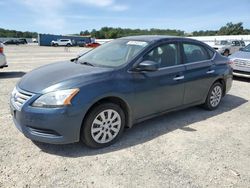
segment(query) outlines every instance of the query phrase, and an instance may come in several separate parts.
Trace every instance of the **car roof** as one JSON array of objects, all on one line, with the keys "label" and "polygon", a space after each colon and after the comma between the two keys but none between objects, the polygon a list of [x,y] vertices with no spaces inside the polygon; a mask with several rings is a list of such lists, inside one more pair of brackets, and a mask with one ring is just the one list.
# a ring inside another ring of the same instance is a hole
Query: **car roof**
[{"label": "car roof", "polygon": [[121,39],[132,40],[136,40],[149,42],[162,40],[167,39],[185,39],[182,37],[175,36],[159,35],[140,35],[136,36],[131,36],[119,38]]},{"label": "car roof", "polygon": [[184,41],[187,42],[193,42],[205,44],[202,42],[191,38],[176,36],[160,35],[139,35],[137,36],[129,36],[120,38],[120,39],[129,40],[135,40],[149,42],[149,43],[152,42],[163,41],[173,39],[179,39],[184,42]]},{"label": "car roof", "polygon": [[183,42],[190,42],[200,44],[207,47],[208,48],[213,51],[215,51],[212,47],[205,43],[195,39],[184,37],[175,36],[159,35],[140,35],[136,36],[131,36],[119,38],[120,40],[124,39],[125,40],[132,40],[143,41],[151,43],[151,42],[153,43],[161,41],[165,41],[173,39],[175,40],[179,40],[178,39]]}]

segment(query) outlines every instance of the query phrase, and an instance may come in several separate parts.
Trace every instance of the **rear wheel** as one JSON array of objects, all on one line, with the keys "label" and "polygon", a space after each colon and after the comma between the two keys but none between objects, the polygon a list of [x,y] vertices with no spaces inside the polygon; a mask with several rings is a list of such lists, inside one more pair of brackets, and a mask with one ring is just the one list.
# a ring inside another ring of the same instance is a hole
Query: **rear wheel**
[{"label": "rear wheel", "polygon": [[209,110],[215,110],[219,105],[221,101],[223,94],[223,85],[221,83],[217,82],[215,83],[214,83],[210,89],[206,99],[206,102],[204,103],[204,107]]},{"label": "rear wheel", "polygon": [[230,51],[227,49],[226,49],[223,54],[224,56],[228,57],[230,55]]},{"label": "rear wheel", "polygon": [[118,105],[111,103],[103,103],[93,108],[88,114],[84,122],[81,135],[81,140],[88,146],[94,148],[99,148],[108,146],[112,144],[121,136],[125,126],[125,116],[123,110]]}]

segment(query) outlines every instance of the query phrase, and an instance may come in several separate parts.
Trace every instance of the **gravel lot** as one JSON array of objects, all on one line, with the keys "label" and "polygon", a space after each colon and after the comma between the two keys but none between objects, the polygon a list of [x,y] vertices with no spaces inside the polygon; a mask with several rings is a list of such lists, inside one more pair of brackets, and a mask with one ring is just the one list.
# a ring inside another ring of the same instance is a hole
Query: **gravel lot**
[{"label": "gravel lot", "polygon": [[51,145],[33,142],[23,136],[14,126],[9,111],[9,97],[13,88],[22,75],[35,68],[51,62],[70,59],[85,50],[81,48],[70,48],[69,52],[65,51],[63,47],[40,47],[35,45],[29,46],[7,46],[5,50],[9,64],[8,68],[0,70],[0,133],[0,187],[110,187],[213,187],[250,187],[250,84],[248,80],[242,79],[235,80],[232,89],[222,102],[220,108],[212,112],[195,107],[172,113],[141,123],[126,131],[121,139],[114,145],[107,148],[96,150],[89,149],[79,143],[67,145]]}]

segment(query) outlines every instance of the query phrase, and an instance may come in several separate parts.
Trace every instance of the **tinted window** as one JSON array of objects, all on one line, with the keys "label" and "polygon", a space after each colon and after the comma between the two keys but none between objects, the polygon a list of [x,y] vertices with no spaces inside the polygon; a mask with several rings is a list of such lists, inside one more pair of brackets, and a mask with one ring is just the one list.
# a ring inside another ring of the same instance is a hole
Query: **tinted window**
[{"label": "tinted window", "polygon": [[211,50],[207,48],[207,51],[209,54],[210,59],[212,59],[214,55],[214,51]]},{"label": "tinted window", "polygon": [[211,59],[208,54],[204,47],[200,45],[187,43],[184,43],[183,46],[184,51],[185,63],[188,63],[202,61]]},{"label": "tinted window", "polygon": [[144,60],[149,60],[157,62],[160,64],[160,67],[167,67],[176,65],[180,64],[180,62],[178,46],[177,44],[170,43],[168,44],[161,45],[157,47],[152,50],[147,54],[144,56]]},{"label": "tinted window", "polygon": [[234,46],[240,46],[240,42],[238,41],[233,41],[232,44]]}]

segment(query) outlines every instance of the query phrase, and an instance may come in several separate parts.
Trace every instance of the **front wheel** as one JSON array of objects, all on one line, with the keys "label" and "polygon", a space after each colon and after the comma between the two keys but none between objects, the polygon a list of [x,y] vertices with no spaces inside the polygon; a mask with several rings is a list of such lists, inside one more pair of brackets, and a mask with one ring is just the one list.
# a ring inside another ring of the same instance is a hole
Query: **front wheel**
[{"label": "front wheel", "polygon": [[215,110],[219,105],[221,101],[223,94],[223,85],[221,83],[217,82],[213,84],[208,93],[206,100],[205,104],[204,102],[204,107],[209,110]]},{"label": "front wheel", "polygon": [[81,135],[81,140],[88,146],[92,148],[100,148],[108,146],[114,143],[121,135],[124,129],[125,125],[125,116],[123,110],[118,105],[111,103],[104,103],[93,108],[88,114],[84,122]]}]

